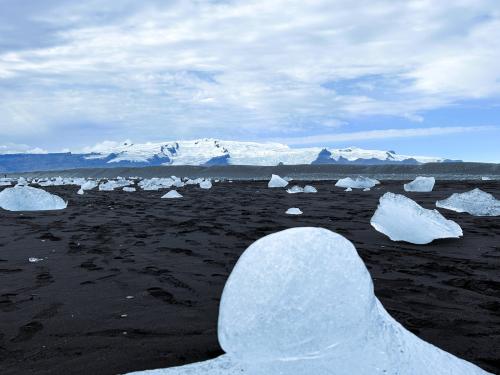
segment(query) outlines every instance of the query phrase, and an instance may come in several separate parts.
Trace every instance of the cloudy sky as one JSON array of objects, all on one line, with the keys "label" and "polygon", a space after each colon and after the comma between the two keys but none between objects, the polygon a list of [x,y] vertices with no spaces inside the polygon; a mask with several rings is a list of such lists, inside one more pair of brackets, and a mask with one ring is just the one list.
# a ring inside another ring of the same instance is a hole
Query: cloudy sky
[{"label": "cloudy sky", "polygon": [[82,2],[67,0],[0,0],[0,152],[14,149],[27,150],[36,147],[53,151],[68,148],[74,150],[102,141],[131,139],[136,142],[210,137],[235,140],[282,141],[293,146],[358,146],[368,148],[393,149],[406,154],[424,154],[471,160],[500,162],[500,2],[496,0],[357,0],[294,0],[221,1],[89,0]]}]

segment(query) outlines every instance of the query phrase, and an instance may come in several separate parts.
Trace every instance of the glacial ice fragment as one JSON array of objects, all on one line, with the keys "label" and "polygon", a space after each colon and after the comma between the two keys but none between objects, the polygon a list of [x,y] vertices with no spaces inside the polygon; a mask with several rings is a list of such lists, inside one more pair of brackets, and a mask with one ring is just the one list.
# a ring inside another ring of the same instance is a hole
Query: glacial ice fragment
[{"label": "glacial ice fragment", "polygon": [[41,189],[27,186],[18,186],[20,185],[11,188],[7,188],[0,192],[0,207],[6,210],[13,211],[31,211],[54,210],[66,209],[67,203],[63,199],[56,195],[54,195]]},{"label": "glacial ice fragment", "polygon": [[436,202],[436,206],[442,208],[459,212],[466,212],[474,216],[500,216],[500,200],[498,200],[492,195],[477,188],[468,192],[462,193],[455,193],[446,199],[442,200]]},{"label": "glacial ice fragment", "polygon": [[161,198],[172,199],[178,198],[182,198],[183,196],[175,190],[170,190],[170,191],[163,195]]},{"label": "glacial ice fragment", "polygon": [[431,242],[436,239],[445,238],[457,238],[462,236],[462,230],[460,226],[452,220],[448,220],[441,215],[437,210],[429,210],[422,207],[406,196],[387,192],[379,199],[379,204],[371,220],[371,225],[378,231],[386,235],[393,241],[403,241],[416,244],[426,244]]},{"label": "glacial ice fragment", "polygon": [[335,186],[339,187],[348,188],[354,188],[358,189],[371,188],[380,183],[378,180],[369,178],[367,177],[360,176],[354,179],[353,179],[349,177],[341,179],[339,179],[335,185]]},{"label": "glacial ice fragment", "polygon": [[277,188],[284,187],[288,185],[288,181],[287,181],[279,176],[274,174],[272,174],[272,176],[269,182],[268,183],[268,187],[271,188]]},{"label": "glacial ice fragment", "polygon": [[432,191],[435,184],[435,178],[433,177],[426,177],[418,176],[412,181],[408,183],[404,184],[404,190],[408,192],[430,192]]}]

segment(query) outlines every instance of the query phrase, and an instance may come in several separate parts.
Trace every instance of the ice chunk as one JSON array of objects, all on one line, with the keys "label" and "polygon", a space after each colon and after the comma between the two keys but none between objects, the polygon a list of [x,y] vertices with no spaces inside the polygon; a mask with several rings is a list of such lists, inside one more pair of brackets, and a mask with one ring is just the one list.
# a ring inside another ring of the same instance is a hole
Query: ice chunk
[{"label": "ice chunk", "polygon": [[5,178],[0,178],[0,186],[11,186],[12,182],[11,183],[11,179]]},{"label": "ice chunk", "polygon": [[42,259],[44,258],[31,257],[27,259],[29,260],[28,261],[31,263],[36,263],[44,260]]},{"label": "ice chunk", "polygon": [[296,186],[291,187],[293,188],[287,189],[287,192],[291,194],[302,193],[304,192],[304,189],[302,187],[295,185]]},{"label": "ice chunk", "polygon": [[203,189],[210,189],[212,186],[212,184],[210,180],[205,180],[199,183],[199,187]]},{"label": "ice chunk", "polygon": [[178,198],[182,198],[183,196],[175,190],[171,190],[161,197],[161,198],[172,199]]},{"label": "ice chunk", "polygon": [[350,187],[347,188],[343,191],[350,192],[352,191],[352,188]]},{"label": "ice chunk", "polygon": [[360,176],[354,179],[353,179],[349,177],[338,180],[335,186],[339,187],[348,188],[356,188],[358,189],[371,188],[380,183],[378,180],[369,178],[367,177]]},{"label": "ice chunk", "polygon": [[123,190],[125,192],[135,192],[136,190],[136,188],[132,187],[130,187],[126,186],[128,187],[123,187],[122,191]]},{"label": "ice chunk", "polygon": [[290,208],[284,213],[291,215],[301,215],[303,213],[299,208],[293,207],[291,208]]},{"label": "ice chunk", "polygon": [[368,188],[364,188],[363,191],[369,191],[372,189]]},{"label": "ice chunk", "polygon": [[126,180],[120,179],[116,180],[109,180],[106,182],[100,183],[98,187],[99,191],[112,191],[115,189],[127,186],[131,185],[130,184],[130,182]]},{"label": "ice chunk", "polygon": [[310,185],[306,185],[303,190],[304,190],[304,193],[317,193],[317,189],[314,187]]},{"label": "ice chunk", "polygon": [[275,188],[284,187],[288,185],[288,181],[287,181],[279,176],[278,175],[272,174],[272,176],[269,182],[268,183],[268,187],[271,188]]},{"label": "ice chunk", "polygon": [[442,200],[436,202],[436,206],[458,212],[466,212],[474,216],[500,216],[500,200],[498,200],[492,195],[477,188],[476,189],[463,193],[454,193],[449,198]]},{"label": "ice chunk", "polygon": [[98,186],[98,182],[93,180],[92,180],[88,180],[81,184],[81,189],[84,190],[91,190]]},{"label": "ice chunk", "polygon": [[12,188],[7,188],[0,192],[0,207],[6,210],[13,211],[31,211],[54,210],[59,210],[67,207],[67,202],[58,196],[47,192],[41,189],[25,186],[19,186],[19,185]]},{"label": "ice chunk", "polygon": [[77,192],[78,195],[83,195],[84,193],[84,189],[82,188],[80,188]]},{"label": "ice chunk", "polygon": [[412,200],[402,195],[387,192],[379,199],[379,204],[371,220],[371,225],[378,231],[386,235],[393,241],[403,241],[416,244],[426,244],[431,242],[436,239],[445,238],[457,238],[462,236],[462,230],[460,226],[452,220],[448,220],[441,215],[437,210],[429,210],[422,207]]},{"label": "ice chunk", "polygon": [[492,178],[487,176],[483,176],[482,178],[481,176],[481,180],[485,181],[489,181],[493,179]]},{"label": "ice chunk", "polygon": [[432,191],[435,184],[435,178],[433,177],[425,177],[419,176],[409,183],[404,184],[404,190],[408,192],[430,192]]},{"label": "ice chunk", "polygon": [[403,327],[390,316],[375,296],[371,277],[351,242],[339,235],[322,228],[306,228],[289,229],[269,235],[253,243],[240,257],[225,285],[220,303],[218,327],[219,342],[226,354],[212,360],[175,368],[134,373],[153,375],[278,375],[419,375],[483,375],[488,373],[476,366],[458,358],[420,339]]}]

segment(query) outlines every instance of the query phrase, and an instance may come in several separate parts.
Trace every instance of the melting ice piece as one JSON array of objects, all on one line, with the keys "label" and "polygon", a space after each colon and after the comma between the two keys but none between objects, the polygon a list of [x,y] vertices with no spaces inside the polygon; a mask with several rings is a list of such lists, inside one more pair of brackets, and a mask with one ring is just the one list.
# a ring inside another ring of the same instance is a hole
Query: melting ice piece
[{"label": "melting ice piece", "polygon": [[199,183],[199,187],[203,189],[208,189],[212,188],[212,184],[210,180],[203,180],[203,181]]},{"label": "melting ice piece", "polygon": [[363,191],[369,191],[372,189],[368,188],[364,188]]},{"label": "melting ice piece", "polygon": [[348,188],[356,188],[358,189],[371,188],[380,183],[378,180],[369,178],[367,177],[360,176],[354,179],[353,179],[349,177],[338,180],[335,186],[339,187]]},{"label": "melting ice piece", "polygon": [[135,192],[136,190],[136,188],[132,187],[123,187],[122,191],[123,190],[125,192]]},{"label": "melting ice piece", "polygon": [[268,183],[268,187],[271,188],[275,188],[284,187],[288,185],[288,181],[287,181],[279,176],[278,175],[272,174],[272,176],[269,182]]},{"label": "melting ice piece", "polygon": [[317,193],[317,189],[314,187],[310,185],[306,185],[303,190],[305,194],[306,193]]},{"label": "melting ice piece", "polygon": [[84,189],[82,188],[80,188],[77,192],[78,195],[83,195],[84,193]]},{"label": "melting ice piece", "polygon": [[350,187],[347,188],[343,191],[350,192],[352,191],[352,188]]},{"label": "melting ice piece", "polygon": [[442,200],[436,202],[436,206],[458,212],[466,212],[474,216],[500,216],[500,200],[498,200],[492,195],[477,188],[476,189],[463,193],[454,193],[449,198]]},{"label": "melting ice piece", "polygon": [[404,190],[408,192],[428,192],[432,191],[435,184],[435,178],[433,177],[425,177],[419,176],[409,183],[404,184]]},{"label": "melting ice piece", "polygon": [[12,188],[7,188],[0,192],[0,207],[6,210],[13,211],[31,211],[54,210],[59,210],[67,207],[67,202],[58,196],[47,192],[41,189],[25,186],[16,186]]},{"label": "melting ice piece", "polygon": [[171,190],[162,196],[161,198],[172,199],[178,198],[182,198],[183,196],[175,190]]},{"label": "melting ice piece", "polygon": [[303,213],[299,208],[293,207],[291,208],[290,208],[284,213],[291,215],[301,215]]},{"label": "melting ice piece", "polygon": [[412,200],[402,195],[387,192],[379,199],[379,204],[371,220],[371,225],[378,231],[386,235],[393,241],[403,241],[416,244],[426,244],[431,242],[436,239],[445,238],[457,238],[462,236],[462,230],[460,226],[452,220],[448,220],[441,215],[437,210],[429,210],[422,207]]},{"label": "melting ice piece", "polygon": [[81,187],[82,190],[90,190],[94,189],[98,185],[97,181],[89,180],[88,180],[82,184]]},{"label": "melting ice piece", "polygon": [[[492,178],[487,176],[483,176],[482,178],[481,176],[481,180],[485,181],[489,181],[493,179]],[[1,181],[0,183],[1,185]]]},{"label": "melting ice piece", "polygon": [[304,192],[304,188],[301,187],[297,185],[296,185],[291,188],[286,190],[287,192],[291,194],[302,193]]},{"label": "melting ice piece", "polygon": [[175,368],[140,372],[134,374],[163,375],[338,375],[420,375],[424,374],[443,375],[482,375],[489,374],[476,366],[458,358],[420,339],[393,319],[374,295],[372,279],[352,243],[340,235],[324,229],[306,227],[289,229],[266,236],[252,244],[240,257],[224,287],[219,310],[218,333],[219,343],[226,353],[216,359]]}]

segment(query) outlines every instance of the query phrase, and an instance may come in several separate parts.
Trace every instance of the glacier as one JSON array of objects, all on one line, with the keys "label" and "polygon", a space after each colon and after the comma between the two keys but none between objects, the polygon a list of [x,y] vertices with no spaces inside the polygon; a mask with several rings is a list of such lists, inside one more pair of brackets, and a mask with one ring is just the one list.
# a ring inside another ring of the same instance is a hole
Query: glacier
[{"label": "glacier", "polygon": [[500,200],[498,200],[492,195],[477,188],[468,192],[462,193],[455,193],[446,199],[437,201],[435,206],[458,212],[465,212],[475,216],[500,216]]},{"label": "glacier", "polygon": [[61,198],[42,189],[26,186],[16,186],[11,188],[6,188],[0,192],[0,208],[11,211],[33,211],[56,210],[66,209],[67,203]]},{"label": "glacier", "polygon": [[399,155],[393,151],[367,150],[355,147],[337,149],[316,147],[306,148],[292,148],[285,144],[268,142],[264,143],[232,141],[206,138],[191,140],[140,143],[136,144],[128,141],[121,143],[108,142],[88,148],[76,153],[20,154],[0,154],[0,172],[14,172],[79,168],[107,168],[124,166],[133,167],[168,165],[243,165],[272,166],[280,164],[294,165],[306,164],[416,164],[434,162],[446,162],[446,159],[435,157]]},{"label": "glacier", "polygon": [[422,340],[407,330],[389,315],[375,295],[371,277],[352,243],[342,236],[326,229],[304,227],[284,230],[261,238],[248,247],[237,262],[224,287],[220,303],[218,326],[218,340],[225,353],[215,359],[180,367],[136,372],[135,375],[234,375],[238,374],[259,375],[419,375],[425,374],[442,375],[484,375],[488,373],[473,364],[458,358]]},{"label": "glacier", "polygon": [[430,192],[432,191],[435,184],[435,178],[433,177],[428,177],[418,176],[412,181],[408,183],[404,184],[404,190],[408,192]]},{"label": "glacier", "polygon": [[379,232],[384,234],[394,241],[403,241],[415,244],[427,244],[436,239],[447,238],[460,238],[463,234],[461,227],[453,221],[445,218],[436,210],[429,210],[422,207],[406,196],[387,192],[379,199],[379,204],[370,222],[373,227]]}]

